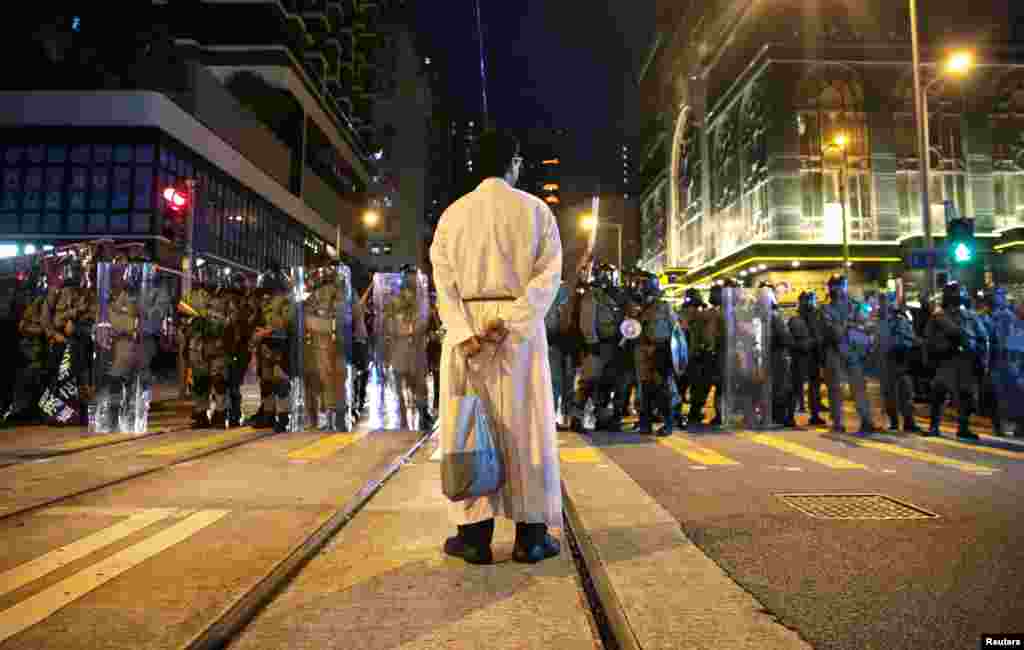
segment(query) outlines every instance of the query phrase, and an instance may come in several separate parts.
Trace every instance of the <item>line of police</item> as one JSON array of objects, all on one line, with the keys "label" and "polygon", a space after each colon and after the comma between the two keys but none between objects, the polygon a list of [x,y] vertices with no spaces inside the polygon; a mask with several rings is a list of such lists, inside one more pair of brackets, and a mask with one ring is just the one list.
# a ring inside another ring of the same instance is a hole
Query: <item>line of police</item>
[{"label": "line of police", "polygon": [[[662,300],[656,275],[633,270],[619,284],[615,267],[602,263],[572,289],[564,285],[547,318],[554,393],[570,429],[581,430],[588,401],[595,407],[596,430],[620,431],[631,394],[636,391],[639,419],[635,432],[651,432],[656,409],[665,423],[657,435],[668,435],[675,426],[693,430],[724,425],[724,413],[735,407],[743,411],[744,426],[797,426],[793,414],[808,405],[810,425],[825,426],[820,386],[827,385],[832,431],[846,432],[842,406],[844,381],[853,391],[862,435],[876,432],[864,380],[869,366],[877,369],[890,431],[905,431],[937,436],[947,398],[952,397],[959,410],[959,438],[976,439],[969,425],[970,415],[978,410],[983,392],[990,398],[994,433],[1003,436],[1012,420],[1018,436],[1024,435],[1024,322],[1008,303],[1005,291],[996,287],[985,296],[983,313],[972,310],[966,290],[954,281],[943,288],[941,310],[919,309],[916,316],[890,292],[861,302],[850,298],[846,278],[835,276],[828,282],[829,302],[819,306],[814,292],[801,293],[797,313],[787,320],[779,308],[772,285],[762,283],[748,317],[761,321],[763,327],[745,328],[736,324],[735,283],[712,286],[707,305],[697,290],[689,289],[678,313]],[[929,375],[930,426],[923,431],[915,424],[912,402],[915,396],[912,372],[922,374]],[[639,320],[641,333],[634,339],[624,335],[623,321]],[[715,417],[704,425],[704,409],[714,387]],[[690,410],[685,418],[679,408],[688,389]],[[679,363],[683,336],[689,363]],[[761,347],[761,359],[742,351]]]},{"label": "line of police", "polygon": [[[3,423],[36,422],[87,425],[98,431],[144,429],[148,411],[154,379],[153,363],[162,349],[164,362],[179,353],[185,358],[193,405],[192,424],[195,428],[237,426],[242,422],[242,385],[254,356],[259,381],[260,409],[246,424],[285,430],[296,406],[324,430],[342,430],[363,407],[369,356],[365,314],[366,296],[353,302],[347,268],[326,262],[305,273],[302,309],[295,309],[295,279],[276,266],[256,277],[209,263],[194,270],[191,292],[181,293],[181,275],[147,261],[144,245],[89,242],[35,257],[31,271],[21,274],[9,313],[15,324],[22,363],[2,411]],[[355,367],[355,399],[346,399],[348,361]],[[298,317],[302,319],[302,345],[295,344]],[[301,398],[296,402],[294,387],[301,372]],[[359,313],[359,323],[351,324],[353,308]]]}]

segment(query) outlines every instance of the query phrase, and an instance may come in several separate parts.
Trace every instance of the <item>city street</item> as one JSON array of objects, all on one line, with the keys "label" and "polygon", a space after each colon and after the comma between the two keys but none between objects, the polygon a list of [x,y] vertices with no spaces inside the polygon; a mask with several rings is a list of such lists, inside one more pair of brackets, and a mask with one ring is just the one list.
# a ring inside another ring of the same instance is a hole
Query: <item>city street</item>
[{"label": "city street", "polygon": [[[129,441],[71,436],[67,429],[49,431],[64,454],[22,459],[4,468],[0,506],[0,648],[216,647],[226,641],[239,648],[349,647],[356,638],[364,648],[423,647],[593,648],[614,633],[617,607],[642,647],[712,647],[736,636],[757,647],[872,648],[973,647],[983,633],[1018,631],[1024,612],[1024,534],[1020,529],[1024,442],[990,437],[979,419],[980,443],[902,435],[840,436],[821,430],[685,434],[662,438],[624,433],[562,434],[563,475],[573,524],[583,545],[584,567],[576,566],[562,530],[564,552],[557,560],[530,567],[510,562],[513,527],[503,520],[495,536],[496,565],[479,569],[445,556],[439,548],[449,530],[429,444],[413,432],[359,430],[352,434],[274,433],[246,428],[224,431],[169,430]],[[683,584],[659,578],[638,593],[629,592],[651,567],[688,576]],[[5,454],[19,436],[41,444],[48,434],[39,427],[5,432]],[[786,501],[787,495],[883,495],[860,505],[836,496]],[[663,540],[657,509],[670,515],[676,541]],[[599,605],[584,583],[608,582]],[[816,499],[838,519],[807,513]],[[744,609],[728,605],[739,598],[750,601]]]}]

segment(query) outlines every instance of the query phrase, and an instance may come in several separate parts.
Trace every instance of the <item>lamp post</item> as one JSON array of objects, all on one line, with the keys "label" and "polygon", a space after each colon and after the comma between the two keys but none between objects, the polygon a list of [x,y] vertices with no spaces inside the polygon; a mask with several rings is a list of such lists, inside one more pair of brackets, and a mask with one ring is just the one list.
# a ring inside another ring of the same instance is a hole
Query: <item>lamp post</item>
[{"label": "lamp post", "polygon": [[610,228],[614,228],[617,233],[618,270],[622,271],[622,264],[623,256],[622,252],[623,230],[622,225],[618,224],[599,222],[597,218],[592,214],[588,214],[581,217],[580,225],[583,230],[594,233],[601,227]]},{"label": "lamp post", "polygon": [[826,144],[823,148],[824,152],[830,149],[838,149],[842,155],[839,178],[839,195],[841,210],[842,243],[843,261],[843,275],[847,274],[850,268],[848,236],[846,201],[846,172],[848,161],[848,137],[844,134],[838,134],[832,143]]},{"label": "lamp post", "polygon": [[[926,87],[922,88],[921,82],[917,11],[917,0],[908,0],[912,48],[914,99],[914,107],[918,132],[918,149],[920,157],[920,170],[921,198],[924,242],[925,248],[931,249],[935,246],[931,225],[931,209],[929,195],[930,138],[928,128],[927,90],[936,82],[943,78],[941,74]],[[967,52],[958,52],[952,56],[945,67],[945,72],[960,75],[966,73],[973,63],[972,57]],[[935,268],[927,268],[926,273],[926,289],[929,296],[935,293]]]}]

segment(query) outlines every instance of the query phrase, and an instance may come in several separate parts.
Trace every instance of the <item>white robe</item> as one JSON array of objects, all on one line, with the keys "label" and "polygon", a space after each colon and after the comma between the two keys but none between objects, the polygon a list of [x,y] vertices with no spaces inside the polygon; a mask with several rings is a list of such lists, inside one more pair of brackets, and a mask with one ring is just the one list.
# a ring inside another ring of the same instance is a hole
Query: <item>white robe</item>
[{"label": "white robe", "polygon": [[[440,315],[446,329],[442,352],[440,390],[441,449],[446,453],[452,448],[452,431],[445,424],[450,395],[448,368],[455,346],[480,333],[489,319],[502,318],[511,332],[497,351],[487,349],[481,354],[484,384],[492,400],[506,462],[506,484],[497,495],[453,503],[449,510],[453,522],[460,526],[500,515],[521,523],[545,523],[552,527],[562,526],[562,498],[552,386],[544,318],[555,297],[561,281],[562,251],[557,221],[548,206],[537,197],[515,189],[502,179],[489,178],[449,207],[441,216],[430,251]],[[463,302],[463,298],[506,297],[514,297],[515,301]]]}]

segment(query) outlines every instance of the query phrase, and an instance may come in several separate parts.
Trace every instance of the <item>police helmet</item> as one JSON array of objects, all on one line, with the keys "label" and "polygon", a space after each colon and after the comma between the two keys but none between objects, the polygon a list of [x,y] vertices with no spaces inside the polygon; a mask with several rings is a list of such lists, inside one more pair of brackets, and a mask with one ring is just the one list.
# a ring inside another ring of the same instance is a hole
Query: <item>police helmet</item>
[{"label": "police helmet", "polygon": [[634,293],[647,297],[660,295],[660,283],[657,276],[649,272],[645,271],[637,274],[634,278],[633,285]]},{"label": "police helmet", "polygon": [[274,291],[288,291],[291,283],[280,265],[272,264],[267,271],[260,275],[257,281],[257,287],[263,289]]},{"label": "police helmet", "polygon": [[942,307],[945,309],[957,309],[968,304],[968,298],[966,289],[958,281],[953,281],[946,284],[943,289],[942,300]]},{"label": "police helmet", "polygon": [[617,270],[614,265],[607,263],[603,263],[596,266],[592,275],[593,279],[592,284],[606,289],[614,286]]},{"label": "police helmet", "polygon": [[799,308],[802,310],[812,310],[816,307],[817,299],[815,292],[811,291],[803,291],[798,298],[799,304]]},{"label": "police helmet", "polygon": [[990,305],[993,310],[1008,307],[1008,299],[1006,289],[1002,287],[994,287],[986,293],[986,302]]},{"label": "police helmet", "polygon": [[690,306],[700,307],[704,305],[703,297],[697,289],[692,287],[685,290],[683,305]]}]

